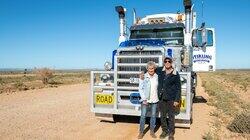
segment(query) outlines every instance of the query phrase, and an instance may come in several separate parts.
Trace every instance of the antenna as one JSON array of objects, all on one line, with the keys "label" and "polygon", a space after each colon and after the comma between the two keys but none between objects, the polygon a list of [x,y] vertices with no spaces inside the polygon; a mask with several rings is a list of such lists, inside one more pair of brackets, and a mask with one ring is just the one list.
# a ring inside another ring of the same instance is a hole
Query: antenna
[{"label": "antenna", "polygon": [[204,0],[202,0],[202,22],[204,22],[203,9],[204,11]]},{"label": "antenna", "polygon": [[128,0],[124,0],[124,6],[128,8]]}]

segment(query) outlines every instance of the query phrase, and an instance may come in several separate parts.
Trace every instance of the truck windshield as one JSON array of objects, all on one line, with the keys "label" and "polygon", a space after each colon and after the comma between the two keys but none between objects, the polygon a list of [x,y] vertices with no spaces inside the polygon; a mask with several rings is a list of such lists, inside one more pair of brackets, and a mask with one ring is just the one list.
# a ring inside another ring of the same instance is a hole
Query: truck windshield
[{"label": "truck windshield", "polygon": [[162,39],[167,42],[166,43],[166,44],[183,45],[184,43],[184,37],[183,30],[182,28],[178,28],[176,29],[158,29],[140,30],[132,30],[131,32],[130,39]]}]

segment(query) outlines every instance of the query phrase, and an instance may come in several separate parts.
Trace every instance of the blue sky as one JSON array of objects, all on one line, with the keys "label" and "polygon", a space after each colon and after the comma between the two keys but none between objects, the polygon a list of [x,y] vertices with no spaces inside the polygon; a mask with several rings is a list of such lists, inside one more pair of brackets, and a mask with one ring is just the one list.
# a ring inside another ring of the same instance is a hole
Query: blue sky
[{"label": "blue sky", "polygon": [[[182,11],[184,10],[182,0],[89,0],[0,0],[0,68],[23,68],[46,67],[61,69],[88,68],[102,68],[105,60],[111,60],[112,51],[118,47],[119,27],[118,17],[114,9],[115,5],[122,5],[127,8],[127,25],[130,26],[132,22],[132,9],[135,8],[138,16],[142,17],[149,14],[153,14]],[[208,0],[204,0],[204,18],[207,27],[214,27],[216,31],[217,51],[217,68],[250,68],[250,58],[249,54],[250,50],[250,34],[250,15],[249,0],[230,1]],[[198,15],[198,21],[197,25],[200,25],[202,19],[201,14],[201,0],[194,0],[195,8]]]}]

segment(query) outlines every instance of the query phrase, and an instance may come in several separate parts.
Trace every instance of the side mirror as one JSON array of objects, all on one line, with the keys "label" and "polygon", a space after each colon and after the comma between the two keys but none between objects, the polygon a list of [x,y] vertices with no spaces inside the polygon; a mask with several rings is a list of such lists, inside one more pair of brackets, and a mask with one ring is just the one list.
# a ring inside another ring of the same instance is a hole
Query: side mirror
[{"label": "side mirror", "polygon": [[121,6],[116,6],[115,9],[119,16],[119,18],[124,18],[125,16],[125,8],[124,8]]},{"label": "side mirror", "polygon": [[213,31],[205,28],[197,28],[199,29],[194,29],[192,32],[192,46],[195,47],[200,47],[213,46]]}]

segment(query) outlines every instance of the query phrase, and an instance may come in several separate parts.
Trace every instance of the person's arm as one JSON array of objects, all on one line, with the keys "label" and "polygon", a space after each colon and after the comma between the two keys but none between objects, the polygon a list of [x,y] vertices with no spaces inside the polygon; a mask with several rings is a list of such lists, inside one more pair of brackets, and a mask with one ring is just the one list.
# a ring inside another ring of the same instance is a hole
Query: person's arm
[{"label": "person's arm", "polygon": [[144,71],[140,71],[142,72],[139,74],[139,80],[144,80],[144,73],[145,75]]},{"label": "person's arm", "polygon": [[176,84],[175,83],[176,87],[176,97],[174,102],[176,102],[175,105],[176,106],[178,106],[181,99],[181,85],[180,76],[178,72],[175,80]]},{"label": "person's arm", "polygon": [[158,76],[162,70],[162,67],[157,67],[155,71]]},{"label": "person's arm", "polygon": [[141,100],[142,102],[146,100],[145,94],[144,91],[144,87],[145,89],[144,84],[144,80],[139,79],[139,93],[141,97]]}]

